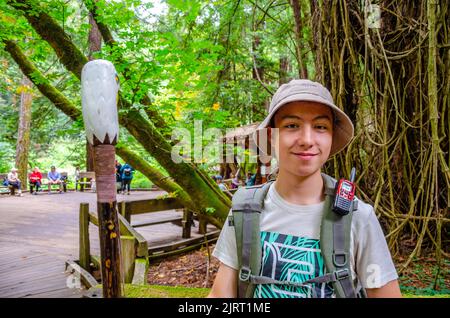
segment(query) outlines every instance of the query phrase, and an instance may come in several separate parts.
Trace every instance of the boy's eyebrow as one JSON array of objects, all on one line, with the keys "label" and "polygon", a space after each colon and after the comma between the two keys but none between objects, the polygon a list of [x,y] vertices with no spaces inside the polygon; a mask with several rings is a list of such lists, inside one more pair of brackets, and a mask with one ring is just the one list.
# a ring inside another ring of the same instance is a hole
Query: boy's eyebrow
[{"label": "boy's eyebrow", "polygon": [[[302,118],[298,116],[294,115],[287,114],[282,117],[281,120],[288,119],[297,119],[302,120]],[[313,122],[314,120],[323,119],[327,119],[331,122],[332,121],[330,117],[327,115],[320,115],[313,118]]]}]

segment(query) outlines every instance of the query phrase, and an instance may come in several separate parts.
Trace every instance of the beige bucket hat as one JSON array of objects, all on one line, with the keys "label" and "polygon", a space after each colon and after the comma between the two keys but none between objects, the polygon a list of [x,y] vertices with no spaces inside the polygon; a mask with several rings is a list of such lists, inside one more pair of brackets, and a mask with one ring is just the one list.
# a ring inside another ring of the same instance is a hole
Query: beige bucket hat
[{"label": "beige bucket hat", "polygon": [[[322,85],[320,83],[305,79],[294,79],[287,83],[280,86],[273,96],[272,99],[267,117],[263,120],[252,135],[254,142],[258,145],[257,138],[258,131],[269,127],[272,119],[276,112],[283,106],[291,102],[300,101],[306,101],[320,103],[328,106],[332,109],[335,118],[334,129],[331,151],[330,152],[330,157],[345,148],[350,142],[354,135],[354,127],[349,117],[340,109],[334,104],[330,91]],[[265,151],[261,147],[257,146],[262,150]]]}]

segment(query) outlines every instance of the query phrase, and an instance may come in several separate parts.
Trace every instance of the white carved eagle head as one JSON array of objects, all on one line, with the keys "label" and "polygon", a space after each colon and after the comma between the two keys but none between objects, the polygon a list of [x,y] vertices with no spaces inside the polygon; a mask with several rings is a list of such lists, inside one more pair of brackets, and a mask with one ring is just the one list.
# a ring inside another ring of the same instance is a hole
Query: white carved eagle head
[{"label": "white carved eagle head", "polygon": [[116,71],[112,63],[105,60],[94,60],[85,64],[82,70],[81,81],[82,103],[82,108],[84,124],[87,138],[90,143],[94,145],[94,135],[101,143],[105,143],[106,135],[108,135],[109,142],[106,139],[106,143],[112,143],[114,139],[118,140],[119,126],[118,122],[117,101],[118,97],[119,83]]}]

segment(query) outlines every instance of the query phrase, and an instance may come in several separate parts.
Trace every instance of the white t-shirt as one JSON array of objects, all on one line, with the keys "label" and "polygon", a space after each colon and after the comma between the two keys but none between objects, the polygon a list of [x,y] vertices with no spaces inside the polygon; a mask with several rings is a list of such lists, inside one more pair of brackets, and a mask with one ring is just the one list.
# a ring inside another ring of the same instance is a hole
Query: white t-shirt
[{"label": "white t-shirt", "polygon": [[[260,219],[262,255],[262,263],[260,275],[265,276],[281,281],[288,281],[302,282],[325,274],[325,266],[320,248],[320,229],[323,212],[324,202],[311,205],[298,205],[287,202],[277,193],[273,182],[264,201],[264,206]],[[385,238],[372,206],[358,199],[358,209],[353,212],[350,249],[350,263],[353,280],[357,279],[360,285],[365,288],[378,288],[393,280],[398,278]],[[311,288],[315,288],[318,296],[324,298],[335,296],[331,284],[316,284],[304,287],[298,287],[275,284],[256,285],[254,298],[273,298],[312,297]],[[217,258],[226,265],[238,270],[238,262],[234,227],[225,222],[213,254]]]},{"label": "white t-shirt", "polygon": [[13,182],[15,182],[19,180],[18,175],[18,173],[16,172],[9,172],[7,176],[8,181]]}]

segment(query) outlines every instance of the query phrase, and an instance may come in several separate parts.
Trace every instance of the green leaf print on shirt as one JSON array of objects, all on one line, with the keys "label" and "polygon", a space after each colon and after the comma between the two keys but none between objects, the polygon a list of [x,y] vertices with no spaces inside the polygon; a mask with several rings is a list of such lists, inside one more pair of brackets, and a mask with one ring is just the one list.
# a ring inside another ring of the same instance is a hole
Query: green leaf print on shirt
[{"label": "green leaf print on shirt", "polygon": [[[320,248],[320,240],[271,232],[261,232],[262,258],[262,265],[260,275],[272,278],[281,281],[303,282],[312,278],[325,275],[325,266]],[[301,287],[289,286],[277,284],[273,284],[257,285],[254,294],[254,298],[309,298],[313,297],[312,287],[315,289],[318,298],[330,298],[333,294],[333,290],[330,284],[323,284],[311,284]]]}]

